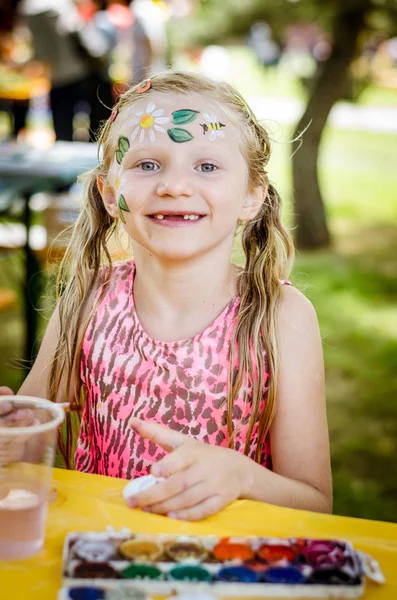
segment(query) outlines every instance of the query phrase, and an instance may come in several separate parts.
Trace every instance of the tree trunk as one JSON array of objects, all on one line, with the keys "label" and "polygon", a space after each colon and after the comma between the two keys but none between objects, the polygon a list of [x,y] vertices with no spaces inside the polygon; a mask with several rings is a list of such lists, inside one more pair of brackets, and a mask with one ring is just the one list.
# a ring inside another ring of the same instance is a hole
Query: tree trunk
[{"label": "tree trunk", "polygon": [[334,103],[346,97],[349,80],[349,66],[356,53],[358,35],[364,24],[365,14],[371,2],[366,0],[350,3],[346,1],[341,2],[333,24],[333,49],[330,57],[325,63],[315,83],[305,111],[295,131],[294,139],[308,126],[308,130],[304,133],[302,146],[299,150],[299,140],[294,142],[293,173],[294,198],[296,230],[296,246],[302,248],[315,248],[328,245],[331,241],[327,226],[325,210],[321,195],[318,178],[317,163],[321,136],[329,114]]}]

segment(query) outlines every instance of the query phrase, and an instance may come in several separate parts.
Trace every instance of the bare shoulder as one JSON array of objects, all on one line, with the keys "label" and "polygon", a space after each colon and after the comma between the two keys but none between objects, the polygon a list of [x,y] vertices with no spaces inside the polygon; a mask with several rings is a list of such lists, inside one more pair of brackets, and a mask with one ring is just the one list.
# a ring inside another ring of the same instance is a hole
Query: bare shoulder
[{"label": "bare shoulder", "polygon": [[322,343],[317,316],[314,306],[304,294],[292,286],[283,286],[283,295],[277,320],[277,336],[282,359],[280,367],[281,376],[290,377],[290,372],[298,367],[302,369],[310,364],[311,373],[322,370],[323,359],[322,352]]},{"label": "bare shoulder", "polygon": [[310,300],[301,292],[293,286],[285,285],[283,288],[283,293],[278,316],[278,326],[280,333],[289,329],[300,333],[305,332],[318,330],[318,324],[317,315],[314,307]]}]

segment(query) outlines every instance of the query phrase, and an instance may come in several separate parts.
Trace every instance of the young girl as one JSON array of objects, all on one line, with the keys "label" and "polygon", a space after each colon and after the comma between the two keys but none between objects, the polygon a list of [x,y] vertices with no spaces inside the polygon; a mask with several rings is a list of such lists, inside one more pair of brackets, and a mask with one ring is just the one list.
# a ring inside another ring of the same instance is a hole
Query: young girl
[{"label": "young girl", "polygon": [[[265,172],[271,150],[268,135],[239,94],[230,86],[188,72],[167,72],[128,90],[120,99],[99,139],[101,164],[86,176],[86,200],[60,271],[58,306],[50,322],[37,361],[19,392],[83,406],[74,460],[76,470],[130,479],[151,473],[165,480],[135,497],[134,507],[183,519],[200,519],[216,512],[238,497],[328,513],[332,502],[329,449],[324,392],[322,348],[315,312],[306,298],[287,282],[294,248],[280,220],[280,198]],[[131,238],[134,260],[113,264],[107,248],[108,238],[121,226]],[[69,413],[62,451],[68,468],[72,465],[73,427]],[[230,262],[234,240],[240,229],[246,262],[243,269]]]}]

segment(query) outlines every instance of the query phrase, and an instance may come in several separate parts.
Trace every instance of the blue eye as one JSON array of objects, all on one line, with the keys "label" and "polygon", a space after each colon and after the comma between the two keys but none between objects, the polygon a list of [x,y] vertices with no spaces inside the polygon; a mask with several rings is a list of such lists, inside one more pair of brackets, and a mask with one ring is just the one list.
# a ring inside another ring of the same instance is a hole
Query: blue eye
[{"label": "blue eye", "polygon": [[139,166],[141,170],[146,171],[153,171],[157,170],[158,166],[154,162],[148,161],[144,161],[146,162],[142,162]]},{"label": "blue eye", "polygon": [[217,168],[214,164],[210,163],[204,163],[200,165],[200,167],[202,172],[207,173],[214,172]]}]

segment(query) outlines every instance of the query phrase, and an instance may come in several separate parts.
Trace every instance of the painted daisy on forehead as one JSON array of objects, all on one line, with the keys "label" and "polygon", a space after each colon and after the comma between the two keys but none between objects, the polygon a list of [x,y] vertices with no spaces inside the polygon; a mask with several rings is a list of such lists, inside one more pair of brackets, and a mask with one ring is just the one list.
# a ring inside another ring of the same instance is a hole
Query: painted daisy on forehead
[{"label": "painted daisy on forehead", "polygon": [[160,125],[170,123],[171,117],[163,117],[164,111],[163,109],[155,109],[155,105],[153,102],[149,102],[145,111],[135,113],[135,117],[129,121],[130,125],[136,126],[131,135],[130,138],[132,144],[140,131],[138,142],[141,143],[145,137],[145,131],[148,131],[150,141],[155,142],[155,134],[154,130],[164,133],[167,131]]}]

